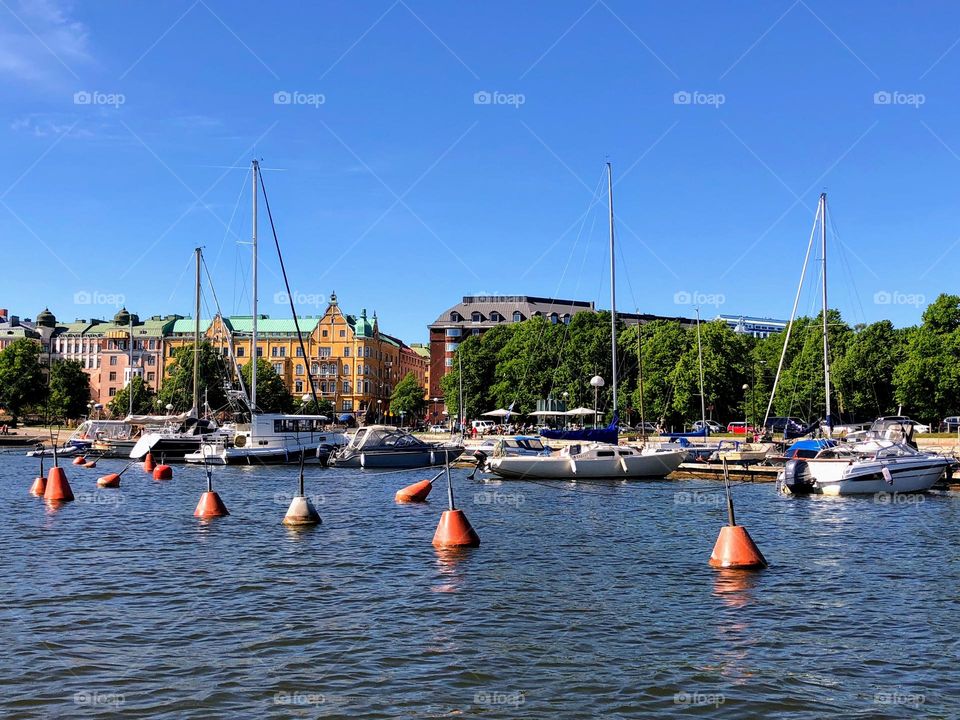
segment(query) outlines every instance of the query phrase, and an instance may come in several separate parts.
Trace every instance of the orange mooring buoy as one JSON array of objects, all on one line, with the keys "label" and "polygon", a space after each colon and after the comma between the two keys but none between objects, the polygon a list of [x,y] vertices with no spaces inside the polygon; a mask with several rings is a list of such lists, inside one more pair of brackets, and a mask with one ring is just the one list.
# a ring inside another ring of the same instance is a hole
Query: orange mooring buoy
[{"label": "orange mooring buoy", "polygon": [[147,472],[151,473],[155,470],[156,465],[152,456],[152,453],[148,452],[143,462],[143,469]]},{"label": "orange mooring buoy", "polygon": [[63,468],[56,466],[49,470],[44,495],[44,499],[49,502],[67,502],[75,499]]},{"label": "orange mooring buoy", "polygon": [[769,565],[745,528],[736,524],[735,519],[733,501],[730,493],[729,478],[726,459],[723,459],[723,470],[727,501],[728,515],[728,525],[722,527],[716,543],[709,559],[709,565],[716,568],[733,569],[762,569]]},{"label": "orange mooring buoy", "polygon": [[30,489],[30,494],[37,496],[42,496],[45,494],[46,486],[46,480],[44,476],[39,476],[34,479]]},{"label": "orange mooring buoy", "polygon": [[399,503],[418,502],[424,502],[432,489],[432,480],[423,480],[398,490],[395,496],[395,501]]},{"label": "orange mooring buoy", "polygon": [[220,497],[212,488],[212,470],[207,466],[207,491],[203,493],[193,515],[199,518],[209,518],[226,516],[230,514]]},{"label": "orange mooring buoy", "polygon": [[83,464],[84,469],[85,468],[95,468],[97,463],[96,459],[91,461],[88,461]]},{"label": "orange mooring buoy", "polygon": [[445,470],[448,482],[448,495],[449,509],[443,512],[432,542],[435,547],[441,548],[464,547],[477,547],[481,544],[479,536],[470,524],[463,511],[455,508],[454,503],[452,484],[449,469],[449,463],[447,463]]},{"label": "orange mooring buoy", "polygon": [[75,457],[72,462],[75,465],[82,465],[86,462],[86,458],[84,456],[80,455],[80,456]]},{"label": "orange mooring buoy", "polygon": [[161,464],[154,467],[152,476],[154,480],[168,480],[173,478],[173,472],[172,467],[166,464]]},{"label": "orange mooring buoy", "polygon": [[116,488],[120,487],[120,474],[116,473],[111,473],[98,479],[96,483],[98,487],[105,488]]}]

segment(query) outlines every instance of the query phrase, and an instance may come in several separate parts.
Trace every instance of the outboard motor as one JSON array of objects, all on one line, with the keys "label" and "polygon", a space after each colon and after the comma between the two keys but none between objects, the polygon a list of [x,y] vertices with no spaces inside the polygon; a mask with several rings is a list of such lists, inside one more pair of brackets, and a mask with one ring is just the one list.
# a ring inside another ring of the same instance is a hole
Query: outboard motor
[{"label": "outboard motor", "polygon": [[783,489],[784,489],[795,495],[807,495],[812,494],[815,490],[814,480],[809,470],[808,465],[805,460],[799,459],[791,459],[784,465],[783,482]]}]

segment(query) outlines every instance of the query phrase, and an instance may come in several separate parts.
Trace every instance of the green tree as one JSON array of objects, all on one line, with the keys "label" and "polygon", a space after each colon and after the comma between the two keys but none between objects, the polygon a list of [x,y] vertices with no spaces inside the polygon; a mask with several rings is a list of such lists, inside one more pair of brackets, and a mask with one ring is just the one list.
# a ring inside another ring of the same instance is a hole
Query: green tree
[{"label": "green tree", "polygon": [[[325,399],[311,399],[304,403],[302,399],[297,401],[299,405],[298,412],[309,415],[323,415],[333,419],[335,410],[333,403],[329,400]],[[258,388],[258,396],[259,394],[259,386]]]},{"label": "green tree", "polygon": [[397,415],[403,414],[403,416],[410,420],[421,415],[426,407],[425,390],[418,382],[414,373],[410,372],[394,387],[390,400],[390,409],[392,414]]},{"label": "green tree", "polygon": [[[262,412],[286,413],[291,412],[294,406],[294,398],[280,376],[276,372],[268,361],[260,357],[257,361],[257,409]],[[251,360],[240,369],[246,388],[250,388],[253,364]]]},{"label": "green tree", "polygon": [[894,371],[895,400],[913,417],[935,423],[947,415],[956,414],[960,408],[960,364],[956,363],[960,348],[960,298],[954,295],[941,295],[924,312],[922,325],[907,330],[903,358]]},{"label": "green tree", "polygon": [[905,351],[905,333],[896,329],[890,321],[885,320],[856,329],[844,353],[835,359],[832,369],[832,379],[839,395],[838,404],[842,417],[863,421],[882,415],[891,414],[897,409],[894,394],[894,373]]},{"label": "green tree", "polygon": [[154,391],[144,381],[141,377],[135,376],[127,386],[120,389],[108,405],[108,409],[113,417],[124,417],[128,414],[130,407],[130,393],[133,393],[133,414],[149,414],[155,409],[156,399]]},{"label": "green tree", "polygon": [[[175,412],[187,411],[193,407],[193,381],[194,343],[176,349],[174,363],[169,369],[158,396],[158,403],[162,408],[169,404],[173,406]],[[226,379],[234,375],[226,363],[228,362],[210,342],[202,341],[199,347],[199,400],[202,406],[205,398],[210,407],[216,410],[227,406],[227,396],[225,390]]]},{"label": "green tree", "polygon": [[89,376],[84,370],[81,362],[74,360],[65,360],[54,363],[50,371],[49,390],[49,411],[52,417],[65,419],[75,419],[87,414],[90,397],[90,389]]},{"label": "green tree", "polygon": [[0,406],[4,407],[11,416],[12,424],[16,425],[20,415],[29,405],[37,404],[45,398],[46,392],[43,370],[40,364],[40,356],[41,350],[39,342],[29,338],[22,338],[13,342],[0,352]]}]

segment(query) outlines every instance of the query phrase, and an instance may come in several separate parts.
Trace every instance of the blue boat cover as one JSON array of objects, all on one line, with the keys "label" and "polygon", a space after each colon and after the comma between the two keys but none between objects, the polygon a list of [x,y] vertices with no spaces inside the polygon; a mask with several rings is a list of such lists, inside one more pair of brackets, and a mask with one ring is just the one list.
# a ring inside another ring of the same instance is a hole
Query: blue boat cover
[{"label": "blue boat cover", "polygon": [[702,437],[707,437],[709,433],[708,428],[704,427],[699,430],[687,432],[675,433],[665,433],[664,436],[672,440],[681,438]]},{"label": "blue boat cover", "polygon": [[593,428],[577,430],[559,430],[545,429],[541,431],[540,435],[545,438],[559,440],[566,440],[596,442],[612,444],[617,444],[619,440],[618,433],[619,420],[615,416],[610,425],[604,428]]}]

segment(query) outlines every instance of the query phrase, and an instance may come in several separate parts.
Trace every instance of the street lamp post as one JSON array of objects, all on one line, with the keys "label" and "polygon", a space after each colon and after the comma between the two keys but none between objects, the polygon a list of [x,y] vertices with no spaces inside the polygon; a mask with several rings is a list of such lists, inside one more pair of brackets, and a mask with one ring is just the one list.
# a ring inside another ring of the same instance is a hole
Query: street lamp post
[{"label": "street lamp post", "polygon": [[[566,390],[562,394],[564,405],[564,412],[568,411],[567,404],[569,394]],[[565,416],[565,427],[569,427],[569,416]]]},{"label": "street lamp post", "polygon": [[744,432],[745,436],[749,427],[749,421],[747,405],[747,393],[750,389],[750,384],[743,383],[742,389],[744,392],[744,404],[745,426]]},{"label": "street lamp post", "polygon": [[594,389],[594,428],[598,428],[598,389],[606,384],[604,380],[600,375],[595,375],[590,379],[590,384]]},{"label": "street lamp post", "polygon": [[378,412],[377,415],[378,419],[378,423],[382,423],[382,399],[377,399]]}]

